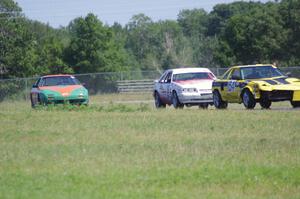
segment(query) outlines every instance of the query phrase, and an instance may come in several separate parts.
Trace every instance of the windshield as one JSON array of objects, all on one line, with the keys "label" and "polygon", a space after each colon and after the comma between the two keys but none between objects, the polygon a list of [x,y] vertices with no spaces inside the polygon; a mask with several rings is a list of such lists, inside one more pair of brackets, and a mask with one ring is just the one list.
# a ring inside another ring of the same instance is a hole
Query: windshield
[{"label": "windshield", "polygon": [[255,66],[253,67],[249,67],[241,68],[241,73],[242,79],[252,79],[269,78],[281,76],[285,76],[279,71],[280,70],[271,66]]},{"label": "windshield", "polygon": [[180,81],[195,80],[212,79],[214,79],[214,75],[212,73],[206,72],[196,72],[192,73],[188,73],[174,74],[173,77],[173,81]]},{"label": "windshield", "polygon": [[74,78],[76,77],[70,76],[55,76],[53,77],[47,77],[43,78],[42,82],[42,86],[49,86],[66,85],[78,85],[81,83],[76,79]]}]

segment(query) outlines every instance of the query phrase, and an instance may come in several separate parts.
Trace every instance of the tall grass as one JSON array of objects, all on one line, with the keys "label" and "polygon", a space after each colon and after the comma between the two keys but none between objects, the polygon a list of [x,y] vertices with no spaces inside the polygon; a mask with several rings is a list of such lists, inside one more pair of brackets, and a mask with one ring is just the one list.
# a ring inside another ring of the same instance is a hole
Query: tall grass
[{"label": "tall grass", "polygon": [[211,109],[207,110],[190,109],[176,110],[170,108],[166,110],[155,110],[149,105],[144,104],[132,105],[113,104],[101,105],[94,105],[85,108],[51,107],[32,110],[30,106],[21,102],[0,104],[0,198],[131,198],[272,198],[300,198],[300,112],[281,110],[277,111],[261,110],[247,111],[243,109],[232,109],[221,111]]}]

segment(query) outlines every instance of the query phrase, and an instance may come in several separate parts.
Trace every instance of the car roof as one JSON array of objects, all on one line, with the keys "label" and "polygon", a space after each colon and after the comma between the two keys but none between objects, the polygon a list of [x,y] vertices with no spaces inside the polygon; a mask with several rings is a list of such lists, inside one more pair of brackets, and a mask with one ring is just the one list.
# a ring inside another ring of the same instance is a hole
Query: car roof
[{"label": "car roof", "polygon": [[270,66],[274,67],[275,68],[277,67],[271,64],[253,64],[251,65],[241,65],[230,67],[233,68],[240,68],[255,67]]},{"label": "car roof", "polygon": [[173,74],[187,73],[194,72],[212,72],[207,68],[178,68],[174,69],[169,69],[168,72],[171,71],[173,72]]},{"label": "car roof", "polygon": [[42,78],[51,77],[70,77],[73,75],[65,74],[57,74],[53,75],[48,75],[42,76]]}]

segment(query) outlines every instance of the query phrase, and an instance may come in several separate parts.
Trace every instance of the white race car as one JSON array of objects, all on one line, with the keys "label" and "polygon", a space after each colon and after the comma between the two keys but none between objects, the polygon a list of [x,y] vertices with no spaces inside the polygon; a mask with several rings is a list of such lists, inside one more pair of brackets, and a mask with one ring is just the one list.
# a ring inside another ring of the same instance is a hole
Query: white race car
[{"label": "white race car", "polygon": [[170,69],[164,72],[160,79],[155,81],[154,90],[153,94],[155,101],[155,106],[158,108],[162,108],[172,104],[176,108],[183,108],[184,105],[189,106],[197,105],[201,108],[207,108],[208,106],[213,104],[212,89],[212,82],[216,77],[209,69],[205,68],[181,68],[177,69]]}]

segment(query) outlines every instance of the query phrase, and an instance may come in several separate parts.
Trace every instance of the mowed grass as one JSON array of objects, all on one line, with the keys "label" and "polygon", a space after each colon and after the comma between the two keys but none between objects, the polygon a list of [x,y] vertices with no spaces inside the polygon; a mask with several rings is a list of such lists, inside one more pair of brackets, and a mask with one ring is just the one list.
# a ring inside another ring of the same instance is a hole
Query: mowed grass
[{"label": "mowed grass", "polygon": [[[91,106],[86,108],[51,108],[32,110],[27,102],[4,102],[0,104],[0,198],[101,198],[128,198],[132,199],[149,198],[258,198],[300,198],[300,111],[285,110],[288,104],[278,104],[279,110],[259,110],[248,111],[238,104],[227,110],[201,110],[194,108],[179,110],[168,108],[164,110],[156,110],[149,104],[136,104],[118,105],[109,103],[103,106],[92,101]],[[101,100],[99,96],[93,99]],[[114,101],[114,96],[108,101]]]}]

